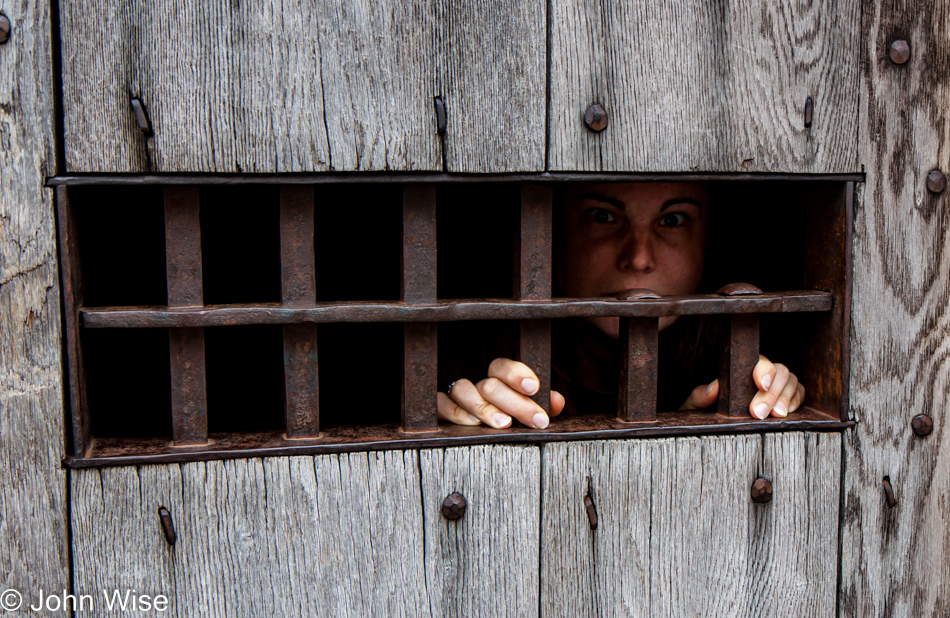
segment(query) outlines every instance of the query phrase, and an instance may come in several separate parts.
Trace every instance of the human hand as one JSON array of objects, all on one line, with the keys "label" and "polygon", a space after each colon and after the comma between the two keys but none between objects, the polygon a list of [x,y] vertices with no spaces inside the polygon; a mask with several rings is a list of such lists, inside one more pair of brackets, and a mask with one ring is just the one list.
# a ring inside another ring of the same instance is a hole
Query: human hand
[{"label": "human hand", "polygon": [[[805,388],[799,382],[797,377],[783,364],[774,364],[765,357],[760,355],[759,360],[753,370],[753,379],[759,390],[750,403],[749,410],[752,417],[759,419],[763,419],[770,415],[778,417],[784,417],[799,408],[804,400]],[[696,387],[680,408],[681,410],[704,409],[716,403],[719,393],[719,381],[715,380],[709,384]]]},{"label": "human hand", "polygon": [[[549,423],[549,417],[539,405],[529,397],[538,391],[540,383],[535,373],[526,364],[506,358],[496,358],[489,366],[487,378],[475,384],[466,379],[460,379],[452,385],[448,394],[441,392],[437,393],[438,409],[438,418],[460,425],[477,425],[483,423],[494,428],[504,428],[510,426],[513,417],[530,428],[546,428]],[[565,399],[559,392],[551,390],[550,417],[557,416],[565,406]]]}]

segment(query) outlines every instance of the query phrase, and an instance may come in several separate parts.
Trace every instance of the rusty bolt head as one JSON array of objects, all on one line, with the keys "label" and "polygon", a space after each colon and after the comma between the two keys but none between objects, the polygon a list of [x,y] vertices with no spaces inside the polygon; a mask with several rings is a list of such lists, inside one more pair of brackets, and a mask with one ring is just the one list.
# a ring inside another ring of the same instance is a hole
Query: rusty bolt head
[{"label": "rusty bolt head", "polygon": [[595,103],[588,108],[584,115],[584,119],[585,123],[589,129],[595,132],[601,132],[607,127],[607,115],[606,111],[602,105],[598,103]]},{"label": "rusty bolt head", "polygon": [[915,416],[912,420],[912,428],[915,434],[922,437],[931,433],[933,425],[932,419],[928,416],[924,414]]},{"label": "rusty bolt head", "polygon": [[9,40],[12,26],[10,21],[8,17],[4,14],[0,14],[0,44],[4,44]]},{"label": "rusty bolt head", "polygon": [[465,513],[467,506],[466,498],[457,492],[449,495],[443,501],[441,509],[445,518],[454,521],[460,519]]},{"label": "rusty bolt head", "polygon": [[910,56],[910,47],[906,40],[896,40],[890,45],[889,55],[892,61],[896,64],[901,65],[907,62]]},{"label": "rusty bolt head", "polygon": [[753,484],[751,490],[751,497],[753,502],[762,504],[770,501],[772,496],[772,486],[771,482],[763,478],[758,478]]},{"label": "rusty bolt head", "polygon": [[942,193],[946,187],[946,176],[939,170],[933,170],[928,174],[926,183],[929,191],[936,194]]}]

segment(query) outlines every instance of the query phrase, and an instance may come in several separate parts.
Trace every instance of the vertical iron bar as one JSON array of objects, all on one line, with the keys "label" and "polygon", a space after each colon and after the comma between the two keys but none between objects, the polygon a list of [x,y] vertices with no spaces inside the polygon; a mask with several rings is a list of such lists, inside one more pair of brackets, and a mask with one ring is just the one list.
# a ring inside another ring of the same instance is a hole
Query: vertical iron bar
[{"label": "vertical iron bar", "polygon": [[[551,214],[553,192],[550,186],[525,184],[521,188],[521,214],[515,252],[515,297],[519,300],[542,300],[551,298],[551,284],[553,229]],[[521,320],[518,341],[518,359],[533,370],[542,384],[532,399],[547,412],[551,412],[551,320]]]},{"label": "vertical iron bar", "polygon": [[65,322],[66,346],[72,427],[73,455],[83,458],[91,445],[91,423],[86,393],[84,369],[82,365],[82,350],[79,335],[79,310],[83,302],[81,270],[76,222],[69,199],[69,192],[67,186],[57,186],[56,191],[56,202],[61,248],[61,269]]},{"label": "vertical iron bar", "polygon": [[[403,193],[402,301],[406,303],[430,303],[437,299],[436,192],[433,184],[406,184]],[[402,408],[402,426],[404,431],[437,431],[437,327],[435,323],[407,323],[404,327],[404,366]]]},{"label": "vertical iron bar", "polygon": [[[281,283],[282,305],[289,307],[311,306],[316,302],[314,242],[314,190],[312,186],[287,185],[280,188]],[[320,431],[319,416],[319,382],[317,348],[317,325],[310,323],[284,325],[283,338],[286,434],[288,438],[318,437]]]},{"label": "vertical iron bar", "polygon": [[621,318],[619,339],[622,347],[618,396],[618,415],[621,420],[628,421],[656,420],[658,360],[658,318]]},{"label": "vertical iron bar", "polygon": [[[167,186],[164,191],[166,231],[166,270],[169,307],[203,306],[200,224],[199,213],[199,193],[196,187]],[[172,393],[173,437],[175,445],[204,444],[208,436],[204,333],[202,328],[174,328],[169,330]]]},{"label": "vertical iron bar", "polygon": [[749,407],[752,399],[758,391],[751,374],[758,360],[759,352],[760,320],[758,314],[735,314],[728,317],[727,343],[723,350],[720,363],[718,410],[720,414],[742,417],[750,415]]}]

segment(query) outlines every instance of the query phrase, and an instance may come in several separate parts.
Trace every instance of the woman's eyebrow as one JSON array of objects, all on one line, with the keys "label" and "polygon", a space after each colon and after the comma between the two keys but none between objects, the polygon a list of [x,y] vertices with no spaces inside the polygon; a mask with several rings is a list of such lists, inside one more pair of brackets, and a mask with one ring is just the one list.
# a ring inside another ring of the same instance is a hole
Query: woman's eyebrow
[{"label": "woman's eyebrow", "polygon": [[621,200],[614,199],[595,192],[590,192],[580,195],[578,201],[588,200],[599,201],[612,205],[618,209],[623,210],[625,206]]},{"label": "woman's eyebrow", "polygon": [[697,200],[690,198],[682,197],[678,197],[666,201],[661,207],[660,212],[662,212],[672,206],[685,203],[691,204],[697,207],[697,208],[701,208],[703,206]]}]

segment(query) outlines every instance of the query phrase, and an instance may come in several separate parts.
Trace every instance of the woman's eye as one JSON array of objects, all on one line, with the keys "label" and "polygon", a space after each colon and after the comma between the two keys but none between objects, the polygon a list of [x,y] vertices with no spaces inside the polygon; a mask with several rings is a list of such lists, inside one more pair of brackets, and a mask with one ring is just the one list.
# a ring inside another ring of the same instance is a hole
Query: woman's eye
[{"label": "woman's eye", "polygon": [[688,220],[687,216],[683,213],[667,213],[661,221],[661,226],[666,227],[679,227],[685,224]]},{"label": "woman's eye", "polygon": [[592,208],[587,211],[587,215],[590,220],[597,223],[612,223],[616,220],[613,214],[608,210],[601,208]]}]

